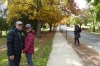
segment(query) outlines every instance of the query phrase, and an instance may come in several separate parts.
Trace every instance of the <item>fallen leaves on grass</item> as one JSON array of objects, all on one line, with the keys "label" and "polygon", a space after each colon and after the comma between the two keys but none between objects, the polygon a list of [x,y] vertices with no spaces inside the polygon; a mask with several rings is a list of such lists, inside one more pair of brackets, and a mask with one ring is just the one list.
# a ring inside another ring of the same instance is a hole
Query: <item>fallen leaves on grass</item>
[{"label": "fallen leaves on grass", "polygon": [[[49,55],[52,49],[52,41],[53,41],[53,38],[55,34],[55,32],[44,32],[42,33],[42,38],[35,38],[35,53],[33,54],[33,62],[34,62],[34,66],[46,66],[49,57]],[[24,59],[24,60],[21,61],[23,63],[21,63],[21,66],[23,66],[23,65],[26,66],[27,65],[27,62],[25,61],[25,56],[24,55],[22,59]],[[24,63],[25,62],[25,63]]]},{"label": "fallen leaves on grass", "polygon": [[[42,38],[35,38],[35,53],[33,54],[33,58],[34,66],[46,66],[47,60],[48,62],[49,55],[51,51],[52,47],[52,44],[53,38],[55,34],[55,32],[43,32],[42,34]],[[0,52],[0,66],[7,66],[8,64],[7,58],[8,59],[6,54],[6,50],[7,50],[6,46],[1,48],[0,49],[1,49]],[[21,58],[20,66],[28,66],[28,65],[25,54],[22,54],[22,60]],[[6,41],[5,42],[6,39],[2,42],[5,43]]]},{"label": "fallen leaves on grass", "polygon": [[0,45],[6,44],[6,38],[0,38]]}]

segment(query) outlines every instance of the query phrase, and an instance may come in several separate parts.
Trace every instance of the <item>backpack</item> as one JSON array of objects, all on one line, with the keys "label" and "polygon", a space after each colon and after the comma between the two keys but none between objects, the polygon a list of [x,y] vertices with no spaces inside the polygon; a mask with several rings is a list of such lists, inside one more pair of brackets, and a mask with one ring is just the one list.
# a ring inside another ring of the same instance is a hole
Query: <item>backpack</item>
[{"label": "backpack", "polygon": [[80,27],[79,26],[79,31],[81,34],[81,30],[82,31]]}]

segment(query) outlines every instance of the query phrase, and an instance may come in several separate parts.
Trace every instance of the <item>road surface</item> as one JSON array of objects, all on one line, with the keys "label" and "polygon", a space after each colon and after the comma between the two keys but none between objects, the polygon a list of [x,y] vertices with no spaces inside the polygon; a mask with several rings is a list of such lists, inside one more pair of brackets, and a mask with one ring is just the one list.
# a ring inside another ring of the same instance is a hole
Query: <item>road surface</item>
[{"label": "road surface", "polygon": [[[80,41],[88,46],[88,47],[93,49],[99,53],[100,53],[100,35],[95,35],[90,33],[82,32],[81,31],[81,36]],[[62,26],[61,29],[66,33],[65,31],[67,30],[67,34],[74,38],[74,31],[73,33],[74,29],[75,28],[65,27],[67,26]]]}]

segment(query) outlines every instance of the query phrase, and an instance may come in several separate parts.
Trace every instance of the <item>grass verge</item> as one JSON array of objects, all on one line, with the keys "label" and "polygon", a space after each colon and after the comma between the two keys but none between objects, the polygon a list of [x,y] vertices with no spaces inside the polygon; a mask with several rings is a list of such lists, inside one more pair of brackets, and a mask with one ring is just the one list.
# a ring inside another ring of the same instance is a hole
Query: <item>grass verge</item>
[{"label": "grass verge", "polygon": [[[33,55],[33,61],[35,66],[46,66],[47,60],[48,62],[49,55],[51,51],[52,47],[52,39],[50,39],[50,40],[43,44],[38,44],[40,43],[36,41],[35,44],[35,53]],[[23,62],[19,65],[24,66],[28,66],[27,63],[25,55],[22,55],[22,59],[21,62]]]},{"label": "grass verge", "polygon": [[2,44],[6,44],[6,38],[0,38],[0,46]]}]

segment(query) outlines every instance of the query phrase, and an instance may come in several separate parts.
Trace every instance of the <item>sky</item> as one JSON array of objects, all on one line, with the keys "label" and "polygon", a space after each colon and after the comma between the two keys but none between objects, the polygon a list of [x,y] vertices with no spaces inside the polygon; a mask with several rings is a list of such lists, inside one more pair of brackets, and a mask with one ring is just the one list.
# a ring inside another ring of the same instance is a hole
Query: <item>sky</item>
[{"label": "sky", "polygon": [[75,0],[75,1],[80,9],[86,8],[87,6],[85,5],[87,5],[85,0]]}]

